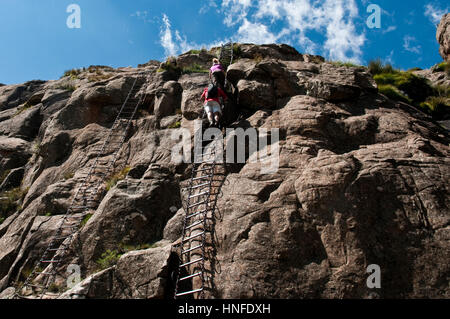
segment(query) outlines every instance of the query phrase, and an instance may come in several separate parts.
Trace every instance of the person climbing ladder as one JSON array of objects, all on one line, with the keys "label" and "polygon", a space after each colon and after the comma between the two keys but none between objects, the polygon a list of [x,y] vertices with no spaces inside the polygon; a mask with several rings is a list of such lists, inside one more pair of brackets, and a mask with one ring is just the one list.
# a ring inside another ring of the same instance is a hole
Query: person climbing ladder
[{"label": "person climbing ladder", "polygon": [[218,59],[214,57],[212,66],[210,69],[209,76],[211,81],[214,85],[218,86],[223,90],[225,90],[225,82],[226,74],[224,69],[222,65]]},{"label": "person climbing ladder", "polygon": [[210,84],[207,88],[204,89],[201,99],[204,100],[204,106],[210,125],[211,126],[215,126],[220,127],[220,121],[222,113],[222,109],[223,101],[221,104],[221,99],[226,102],[227,96],[221,88],[214,84]]}]

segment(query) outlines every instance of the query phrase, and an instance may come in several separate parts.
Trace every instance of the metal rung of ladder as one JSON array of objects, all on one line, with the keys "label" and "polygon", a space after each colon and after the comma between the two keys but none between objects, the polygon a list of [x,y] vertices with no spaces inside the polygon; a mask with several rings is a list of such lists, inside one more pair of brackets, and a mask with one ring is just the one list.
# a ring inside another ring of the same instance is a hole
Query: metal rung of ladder
[{"label": "metal rung of ladder", "polygon": [[39,262],[44,263],[50,263],[48,264],[54,263],[58,263],[62,261],[60,260],[42,260]]},{"label": "metal rung of ladder", "polygon": [[190,215],[188,215],[187,214],[186,219],[191,218],[197,216],[201,214],[207,213],[209,210],[208,208],[207,210],[199,211],[194,213]]},{"label": "metal rung of ladder", "polygon": [[[199,169],[195,171],[196,173],[204,171],[211,170],[213,168],[211,164],[211,166],[212,167],[207,168]],[[209,163],[207,163],[205,164],[210,165]]]},{"label": "metal rung of ladder", "polygon": [[54,240],[64,240],[68,238],[72,237],[72,235],[67,235],[69,236],[65,236],[55,237]]},{"label": "metal rung of ladder", "polygon": [[79,227],[74,225],[72,226],[62,226],[59,228],[64,229],[72,229],[77,228]]},{"label": "metal rung of ladder", "polygon": [[209,191],[205,191],[207,192],[203,192],[198,194],[192,195],[188,197],[189,199],[194,198],[196,198],[204,195],[208,195],[209,193]]},{"label": "metal rung of ladder", "polygon": [[186,230],[190,229],[203,223],[203,220],[199,220],[201,221],[198,221],[186,227]]},{"label": "metal rung of ladder", "polygon": [[190,189],[197,189],[205,186],[209,186],[210,185],[209,181],[208,183],[205,183],[197,185],[190,187]]},{"label": "metal rung of ladder", "polygon": [[193,239],[201,236],[205,234],[205,231],[203,231],[199,233],[191,236],[187,238],[182,241],[184,243],[189,241]]},{"label": "metal rung of ladder", "polygon": [[39,285],[33,284],[24,284],[24,286],[35,288],[44,289],[46,289],[46,286]]},{"label": "metal rung of ladder", "polygon": [[198,178],[193,178],[192,181],[195,181],[203,179],[210,178],[213,176],[211,175],[204,175],[206,176],[196,177]]},{"label": "metal rung of ladder", "polygon": [[103,172],[94,172],[91,174],[97,175],[95,176],[103,177],[107,176],[107,174]]},{"label": "metal rung of ladder", "polygon": [[179,281],[182,281],[202,275],[202,272],[198,272],[198,273],[193,274],[179,279]]},{"label": "metal rung of ladder", "polygon": [[199,245],[194,247],[187,250],[183,250],[182,253],[182,255],[186,254],[190,252],[203,247],[203,244],[201,244]]},{"label": "metal rung of ladder", "polygon": [[205,201],[197,203],[196,203],[190,206],[188,206],[188,209],[199,206],[205,204],[209,203],[207,202],[209,201]]},{"label": "metal rung of ladder", "polygon": [[187,295],[192,294],[203,291],[203,288],[199,288],[201,289],[198,289],[186,292],[176,294],[176,297],[184,296]]},{"label": "metal rung of ladder", "polygon": [[69,248],[67,247],[63,246],[65,247],[51,248],[47,250],[50,251],[59,251],[66,250]]},{"label": "metal rung of ladder", "polygon": [[56,271],[55,273],[43,272],[38,272],[37,275],[52,276],[56,275]]},{"label": "metal rung of ladder", "polygon": [[205,259],[202,257],[195,260],[191,261],[190,261],[179,266],[179,267],[183,267],[193,264],[203,261]]},{"label": "metal rung of ladder", "polygon": [[85,217],[84,216],[80,216],[68,215],[65,218],[66,222],[68,218],[69,219],[74,219],[75,221],[76,222],[81,220]]}]

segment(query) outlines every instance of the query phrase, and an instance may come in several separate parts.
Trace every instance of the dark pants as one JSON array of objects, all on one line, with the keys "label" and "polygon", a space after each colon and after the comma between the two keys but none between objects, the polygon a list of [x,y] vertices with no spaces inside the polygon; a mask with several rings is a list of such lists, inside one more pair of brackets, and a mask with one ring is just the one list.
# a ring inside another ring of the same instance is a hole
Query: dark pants
[{"label": "dark pants", "polygon": [[225,89],[225,74],[222,72],[214,72],[213,75],[213,82],[217,85],[219,85],[224,91]]}]

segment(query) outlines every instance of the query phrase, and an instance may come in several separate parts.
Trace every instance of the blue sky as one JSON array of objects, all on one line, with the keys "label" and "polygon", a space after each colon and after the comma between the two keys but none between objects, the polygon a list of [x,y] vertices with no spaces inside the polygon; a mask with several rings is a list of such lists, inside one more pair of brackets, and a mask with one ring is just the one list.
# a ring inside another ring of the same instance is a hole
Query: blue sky
[{"label": "blue sky", "polygon": [[[449,11],[448,0],[412,0],[408,1],[368,0],[167,0],[163,1],[145,0],[0,0],[0,83],[9,84],[20,83],[34,79],[50,80],[59,78],[65,70],[92,65],[108,65],[113,67],[134,66],[152,59],[163,60],[166,56],[179,54],[193,48],[209,47],[229,40],[259,43],[273,42],[290,44],[302,52],[318,54],[332,60],[345,60],[363,64],[378,57],[402,69],[416,67],[427,68],[441,61],[435,36],[437,22],[442,14]],[[365,22],[372,12],[368,13],[367,9],[370,4],[377,4],[381,10],[381,27],[370,29]],[[71,14],[66,11],[69,4],[77,4],[81,10],[80,14],[81,28],[67,28],[67,19]]]}]

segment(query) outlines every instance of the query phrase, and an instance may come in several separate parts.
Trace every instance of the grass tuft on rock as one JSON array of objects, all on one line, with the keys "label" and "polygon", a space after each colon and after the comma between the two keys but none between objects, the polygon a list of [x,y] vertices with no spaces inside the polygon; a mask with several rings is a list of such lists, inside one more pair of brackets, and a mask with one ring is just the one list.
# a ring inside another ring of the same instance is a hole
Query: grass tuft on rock
[{"label": "grass tuft on rock", "polygon": [[[379,92],[393,100],[407,103],[412,105],[438,119],[447,118],[450,112],[449,103],[449,88],[445,86],[432,86],[429,80],[425,78],[412,73],[414,69],[407,71],[401,71],[392,67],[390,64],[383,64],[380,59],[369,62],[368,68],[371,73],[378,86]],[[446,62],[434,67],[434,70],[439,69],[443,69],[447,67]]]},{"label": "grass tuft on rock", "polygon": [[191,65],[183,68],[181,72],[182,72],[182,74],[202,73],[209,73],[209,70],[207,69],[205,69],[201,66],[195,63]]},{"label": "grass tuft on rock", "polygon": [[394,73],[383,73],[375,75],[374,79],[378,85],[391,85],[395,87],[406,94],[413,102],[419,103],[425,101],[427,97],[433,95],[433,89],[428,80],[422,77],[417,76],[410,72],[397,71]]},{"label": "grass tuft on rock", "polygon": [[150,249],[157,248],[156,243],[147,243],[134,245],[128,244],[120,243],[117,249],[107,249],[95,263],[99,266],[99,270],[103,270],[116,265],[119,260],[121,256],[131,251]]},{"label": "grass tuft on rock", "polygon": [[0,219],[2,219],[2,222],[8,217],[17,211],[21,208],[21,204],[23,200],[28,192],[28,188],[23,189],[19,187],[11,190],[5,191],[0,194]]},{"label": "grass tuft on rock", "polygon": [[69,77],[72,79],[78,79],[80,74],[83,72],[83,69],[72,69],[64,72],[63,76],[60,78]]},{"label": "grass tuft on rock", "polygon": [[446,97],[438,96],[432,96],[434,97],[430,97],[424,102],[420,103],[420,107],[427,113],[438,117],[444,117],[445,115],[450,113],[450,98]]},{"label": "grass tuft on rock", "polygon": [[173,129],[180,128],[181,126],[181,121],[178,121],[168,126],[169,129]]},{"label": "grass tuft on rock", "polygon": [[389,63],[385,64],[380,60],[382,59],[377,59],[369,62],[368,68],[370,73],[374,76],[378,74],[389,73],[394,73],[399,72]]},{"label": "grass tuft on rock", "polygon": [[73,84],[69,83],[64,84],[60,85],[56,88],[63,90],[71,92],[74,92],[77,88],[77,86]]},{"label": "grass tuft on rock", "polygon": [[389,98],[396,101],[399,101],[407,103],[412,103],[412,100],[402,93],[398,88],[393,85],[389,84],[382,84],[378,86],[379,92],[383,94]]},{"label": "grass tuft on rock", "polygon": [[113,250],[107,249],[96,262],[100,269],[101,270],[103,270],[113,266],[117,264],[118,261],[122,255],[118,250]]},{"label": "grass tuft on rock", "polygon": [[80,224],[80,228],[84,227],[93,215],[94,214],[88,213],[83,219]]},{"label": "grass tuft on rock", "polygon": [[108,191],[114,187],[119,181],[125,179],[125,178],[131,169],[131,167],[126,167],[119,172],[114,174],[108,179],[106,183],[106,187],[107,191]]},{"label": "grass tuft on rock", "polygon": [[176,73],[180,73],[182,70],[177,66],[176,59],[175,57],[169,57],[166,62],[162,63],[160,67],[157,71],[158,73],[161,72],[168,71]]},{"label": "grass tuft on rock", "polygon": [[450,76],[450,62],[445,61],[443,62],[438,64],[432,68],[433,72],[446,72],[447,75]]},{"label": "grass tuft on rock", "polygon": [[329,63],[337,67],[353,67],[360,68],[363,66],[355,64],[351,62],[335,61],[330,61]]}]

